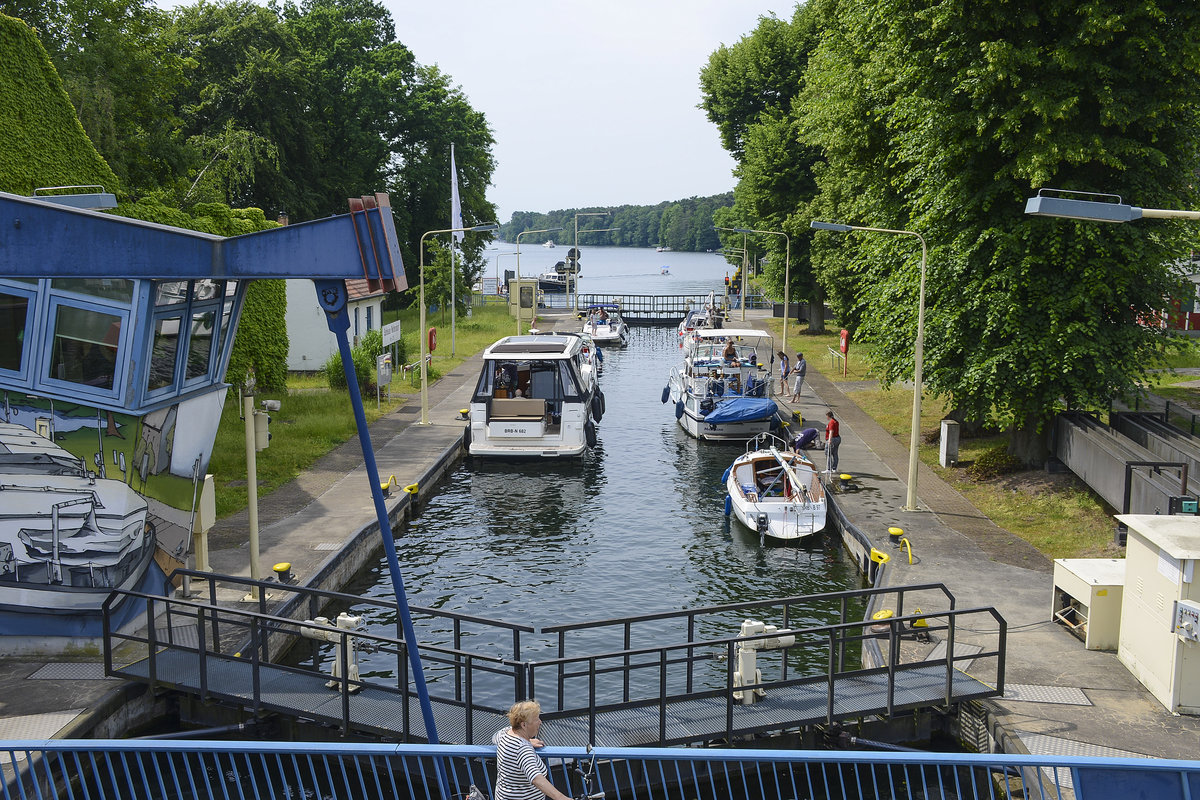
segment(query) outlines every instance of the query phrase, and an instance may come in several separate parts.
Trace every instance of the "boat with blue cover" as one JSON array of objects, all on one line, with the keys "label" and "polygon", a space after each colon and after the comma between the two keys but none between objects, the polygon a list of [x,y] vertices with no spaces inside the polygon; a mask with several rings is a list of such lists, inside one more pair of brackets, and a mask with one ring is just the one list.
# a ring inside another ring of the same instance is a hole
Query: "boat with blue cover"
[{"label": "boat with blue cover", "polygon": [[[679,424],[692,436],[706,440],[745,440],[774,429],[779,423],[779,409],[772,397],[773,339],[769,333],[753,329],[703,329],[689,335],[683,363],[672,370],[662,396],[663,402],[672,401]],[[760,353],[769,357],[764,361]]]}]

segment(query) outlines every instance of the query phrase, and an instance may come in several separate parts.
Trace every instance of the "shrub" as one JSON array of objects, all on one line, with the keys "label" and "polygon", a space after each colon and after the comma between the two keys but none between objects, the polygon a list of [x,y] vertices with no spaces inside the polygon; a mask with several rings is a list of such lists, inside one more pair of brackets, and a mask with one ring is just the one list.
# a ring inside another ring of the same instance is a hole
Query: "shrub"
[{"label": "shrub", "polygon": [[967,473],[973,480],[984,480],[1015,472],[1021,471],[1024,467],[1018,459],[1008,453],[1006,445],[1000,445],[983,452],[967,469]]},{"label": "shrub", "polygon": [[[361,337],[358,344],[351,348],[351,354],[360,391],[364,395],[374,392],[376,373],[376,359],[383,351],[381,331],[371,330]],[[322,368],[331,389],[345,390],[347,386],[340,352],[335,352]]]}]

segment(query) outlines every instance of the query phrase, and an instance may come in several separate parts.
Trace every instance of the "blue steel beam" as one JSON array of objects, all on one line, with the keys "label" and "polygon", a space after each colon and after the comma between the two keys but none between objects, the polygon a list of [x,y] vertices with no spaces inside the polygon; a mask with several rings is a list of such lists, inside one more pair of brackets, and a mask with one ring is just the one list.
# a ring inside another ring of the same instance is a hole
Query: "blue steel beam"
[{"label": "blue steel beam", "polygon": [[407,290],[396,230],[387,194],[351,200],[351,213],[230,238],[66,206],[58,202],[0,192],[0,277],[25,277],[29,278],[106,276],[140,279],[246,279],[267,278],[366,279],[385,289]]}]

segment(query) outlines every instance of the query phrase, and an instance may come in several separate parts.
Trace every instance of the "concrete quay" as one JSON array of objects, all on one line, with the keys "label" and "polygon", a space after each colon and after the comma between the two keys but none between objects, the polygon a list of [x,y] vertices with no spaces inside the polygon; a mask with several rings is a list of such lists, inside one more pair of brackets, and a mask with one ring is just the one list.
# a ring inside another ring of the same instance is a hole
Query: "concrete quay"
[{"label": "concrete quay", "polygon": [[[840,471],[853,475],[853,490],[840,492],[835,499],[850,521],[891,557],[883,578],[888,586],[944,582],[961,608],[992,605],[1008,622],[1006,697],[983,703],[990,743],[1008,752],[1065,755],[1118,755],[1192,759],[1200,736],[1200,718],[1172,715],[1145,690],[1111,652],[1089,651],[1065,629],[1051,622],[1052,562],[1028,544],[996,526],[923,464],[919,469],[919,511],[900,511],[905,502],[908,451],[853,403],[853,386],[837,385],[811,368],[800,402],[788,405],[814,427],[823,427],[825,410],[833,409],[841,423]],[[259,500],[261,562],[268,571],[272,564],[286,560],[301,583],[335,581],[357,570],[379,538],[359,442],[355,438],[328,454],[297,480]],[[7,739],[85,736],[119,707],[123,683],[101,677],[102,665],[93,660],[49,662],[26,659],[0,659],[0,736]],[[425,494],[459,456],[464,424],[455,418],[468,402],[481,361],[476,355],[430,387],[430,426],[415,425],[420,411],[417,398],[372,426],[371,437],[382,481],[395,476],[398,487],[417,483]],[[249,575],[245,513],[221,520],[210,534],[210,564],[218,574]],[[914,563],[890,545],[887,528],[901,526],[912,545]],[[406,515],[407,494],[394,491],[387,505],[394,520]],[[570,314],[539,312],[543,325],[569,323]],[[823,452],[812,453],[818,466],[823,466]],[[761,319],[765,312],[747,312],[747,318]],[[238,602],[232,594],[221,602]]]}]

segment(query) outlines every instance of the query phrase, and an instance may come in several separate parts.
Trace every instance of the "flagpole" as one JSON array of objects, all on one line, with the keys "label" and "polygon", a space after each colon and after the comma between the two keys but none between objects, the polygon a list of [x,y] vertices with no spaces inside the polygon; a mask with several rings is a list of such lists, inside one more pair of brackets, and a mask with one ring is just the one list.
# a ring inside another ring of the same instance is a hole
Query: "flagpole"
[{"label": "flagpole", "polygon": [[[452,357],[456,355],[456,275],[455,254],[457,237],[452,236],[450,245],[451,257],[450,281],[451,285],[451,312],[452,322],[451,333]],[[451,143],[451,173],[452,182],[451,213],[451,227],[462,227],[460,202],[458,190],[457,176],[454,151],[454,144]]]}]

